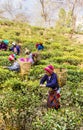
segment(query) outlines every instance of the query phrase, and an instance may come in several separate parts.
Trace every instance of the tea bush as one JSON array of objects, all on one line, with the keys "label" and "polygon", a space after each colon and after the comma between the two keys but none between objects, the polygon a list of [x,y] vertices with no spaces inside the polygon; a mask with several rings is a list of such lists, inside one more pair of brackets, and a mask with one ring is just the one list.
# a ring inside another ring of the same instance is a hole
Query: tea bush
[{"label": "tea bush", "polygon": [[[36,27],[31,27],[30,25],[21,23],[20,22],[4,21],[0,21],[1,28],[0,31],[0,35],[2,39],[7,39],[10,41],[9,46],[10,47],[12,42],[14,41],[21,42],[22,48],[22,54],[16,58],[22,57],[25,56],[24,51],[26,47],[32,51],[33,52],[37,51],[35,47],[36,42],[40,42],[40,41],[44,43],[44,50],[39,52],[41,55],[41,60],[35,65],[31,66],[31,68],[28,74],[29,75],[27,75],[23,77],[19,74],[8,70],[3,68],[3,66],[10,65],[10,63],[8,60],[8,56],[12,53],[8,51],[0,51],[0,114],[1,114],[5,124],[7,130],[79,130],[83,123],[83,102],[82,98],[83,92],[83,70],[80,66],[83,62],[83,45],[76,45],[72,39],[68,38],[61,34],[58,34],[53,28],[47,29]],[[47,94],[48,88],[40,88],[39,83],[41,78],[44,74],[44,67],[49,64],[50,64],[54,65],[55,69],[58,68],[66,68],[68,73],[67,77],[67,81],[63,88],[61,88],[61,107],[58,111],[51,109],[47,109],[46,106],[46,101],[48,93]]]},{"label": "tea bush", "polygon": [[6,80],[10,79],[10,78],[15,76],[16,75],[12,72],[11,72],[8,70],[1,68],[0,69],[0,83],[2,83]]}]

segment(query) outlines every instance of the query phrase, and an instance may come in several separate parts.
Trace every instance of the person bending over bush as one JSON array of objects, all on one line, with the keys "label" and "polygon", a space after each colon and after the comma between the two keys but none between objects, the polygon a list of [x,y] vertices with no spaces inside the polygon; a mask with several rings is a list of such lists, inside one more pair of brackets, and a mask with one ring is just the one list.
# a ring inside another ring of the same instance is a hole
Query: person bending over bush
[{"label": "person bending over bush", "polygon": [[15,41],[14,43],[13,41],[12,45],[13,46],[8,49],[18,55],[20,54],[20,46],[16,45]]},{"label": "person bending over bush", "polygon": [[9,41],[7,40],[4,40],[0,41],[0,50],[2,50],[6,51],[8,47]]},{"label": "person bending over bush", "polygon": [[[49,88],[50,88],[47,101],[47,107],[56,109],[56,110],[60,108],[60,104],[59,100],[60,96],[60,90],[58,82],[56,73],[54,73],[54,67],[52,65],[48,65],[48,66],[44,68],[46,74],[44,75],[40,82],[40,86],[43,87],[45,86]],[[46,80],[46,85],[44,83]]]},{"label": "person bending over bush", "polygon": [[19,72],[20,70],[20,66],[17,60],[16,59],[16,55],[15,54],[11,54],[8,59],[9,59],[10,62],[11,60],[12,65],[10,66],[4,67],[12,71],[14,71]]}]

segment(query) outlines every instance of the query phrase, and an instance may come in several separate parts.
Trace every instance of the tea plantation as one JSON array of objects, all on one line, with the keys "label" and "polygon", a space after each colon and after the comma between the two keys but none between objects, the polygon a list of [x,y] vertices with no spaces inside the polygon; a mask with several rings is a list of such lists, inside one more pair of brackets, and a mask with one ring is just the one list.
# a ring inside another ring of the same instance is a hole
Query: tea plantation
[{"label": "tea plantation", "polygon": [[[3,66],[11,65],[10,64],[9,60],[8,62],[8,56],[12,53],[8,50],[9,51],[0,51],[0,130],[80,130],[83,126],[83,44],[77,44],[77,41],[61,34],[56,33],[56,30],[52,28],[48,29],[41,28],[37,27],[31,27],[30,25],[26,24],[7,21],[0,21],[0,35],[1,39],[6,39],[10,40],[9,47],[13,41],[15,41],[21,44],[22,52],[21,50],[21,55],[17,57],[23,57],[24,55],[24,50],[26,47],[29,49],[33,52],[37,51],[35,47],[36,42],[42,41],[45,47],[43,51],[40,51],[41,59],[38,63],[37,65],[33,65],[30,70],[27,76],[22,77],[19,73],[9,71],[9,70],[3,68]],[[45,105],[46,103],[48,92],[48,88],[41,88],[39,85],[40,80],[44,73],[43,68],[49,64],[50,64],[54,65],[55,69],[58,68],[63,68],[67,69],[67,80],[66,85],[64,85],[61,89],[61,97],[60,101],[61,103],[61,107],[58,111],[51,109],[47,109]]]}]

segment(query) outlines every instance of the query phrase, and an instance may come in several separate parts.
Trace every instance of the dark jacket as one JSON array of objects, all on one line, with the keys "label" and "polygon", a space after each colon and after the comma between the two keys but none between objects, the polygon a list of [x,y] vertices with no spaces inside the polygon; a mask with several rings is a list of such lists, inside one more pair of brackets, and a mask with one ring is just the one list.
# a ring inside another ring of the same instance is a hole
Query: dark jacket
[{"label": "dark jacket", "polygon": [[17,52],[16,54],[19,55],[20,51],[20,47],[16,45],[17,46],[12,46],[9,50],[14,52],[15,47]]},{"label": "dark jacket", "polygon": [[57,77],[56,73],[52,73],[52,74],[49,78],[49,76],[45,74],[43,78],[41,79],[40,84],[42,84],[46,81],[47,82],[46,87],[47,87],[58,90],[59,88]]},{"label": "dark jacket", "polygon": [[0,42],[0,49],[5,50],[6,51],[8,47],[8,45],[6,45],[6,44],[2,42],[1,44]]},{"label": "dark jacket", "polygon": [[39,50],[43,50],[44,48],[45,47],[41,44],[39,44],[37,48]]}]

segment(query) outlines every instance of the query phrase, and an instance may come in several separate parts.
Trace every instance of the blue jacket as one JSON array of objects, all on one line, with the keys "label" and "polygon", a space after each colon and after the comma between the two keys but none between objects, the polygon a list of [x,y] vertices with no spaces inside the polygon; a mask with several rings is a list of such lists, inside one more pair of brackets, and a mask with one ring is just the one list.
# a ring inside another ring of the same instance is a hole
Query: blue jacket
[{"label": "blue jacket", "polygon": [[47,82],[46,87],[47,87],[58,90],[59,88],[57,77],[57,76],[54,72],[49,78],[49,76],[45,74],[43,78],[41,79],[40,84],[44,84],[45,80]]},{"label": "blue jacket", "polygon": [[44,46],[39,44],[37,48],[39,49],[37,50],[43,50],[44,48]]},{"label": "blue jacket", "polygon": [[16,45],[17,46],[12,46],[9,50],[14,52],[14,48],[16,48],[17,52],[17,55],[19,55],[20,51],[20,47]]}]

